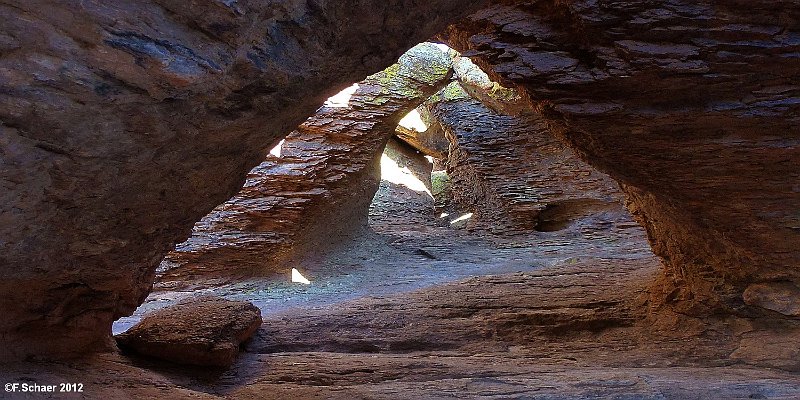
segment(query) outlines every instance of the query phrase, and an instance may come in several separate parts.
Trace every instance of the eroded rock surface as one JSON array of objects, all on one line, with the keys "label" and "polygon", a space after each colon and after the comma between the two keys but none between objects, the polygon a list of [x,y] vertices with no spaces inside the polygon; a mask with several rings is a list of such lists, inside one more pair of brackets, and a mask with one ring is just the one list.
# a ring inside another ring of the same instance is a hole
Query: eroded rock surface
[{"label": "eroded rock surface", "polygon": [[[469,211],[475,215],[466,222],[467,226],[481,227],[506,234],[561,230],[588,217],[606,219],[605,224],[632,222],[622,206],[621,192],[615,182],[577,158],[571,150],[550,134],[542,117],[531,111],[515,116],[497,112],[467,94],[459,82],[453,82],[439,94],[423,105],[435,124],[439,125],[450,142],[447,167],[453,199],[460,209]],[[482,92],[479,98],[489,99],[495,105],[503,100],[477,86],[472,92]],[[603,223],[593,221],[587,224],[593,229],[602,228]]]},{"label": "eroded rock surface", "polygon": [[228,367],[233,363],[239,351],[239,345],[251,337],[259,328],[262,322],[260,310],[251,303],[232,301],[213,296],[205,296],[190,299],[147,315],[141,322],[122,334],[116,336],[117,341],[123,346],[144,355],[182,364],[222,367]]},{"label": "eroded rock surface", "polygon": [[157,265],[171,248],[188,237],[193,224],[240,189],[248,171],[264,160],[269,148],[308,117],[333,93],[393,63],[402,52],[444,28],[446,24],[485,3],[448,0],[384,2],[316,1],[222,2],[111,1],[15,2],[0,4],[0,188],[0,261],[5,275],[0,287],[0,335],[7,344],[0,349],[0,360],[36,354],[58,356],[108,348],[111,321],[134,311],[149,292]]},{"label": "eroded rock surface", "polygon": [[[6,272],[0,291],[2,349],[0,359],[38,354],[61,355],[108,347],[110,321],[131,312],[149,291],[157,264],[173,245],[189,236],[192,224],[239,189],[247,171],[263,160],[270,145],[305,119],[333,92],[391,63],[401,51],[439,31],[449,21],[483,3],[446,0],[385,2],[285,1],[268,2],[197,2],[174,4],[161,1],[8,2],[0,6],[0,142],[3,189],[0,193],[0,263]],[[750,283],[800,282],[800,221],[798,115],[797,72],[800,68],[799,11],[795,1],[667,1],[627,2],[503,0],[480,12],[444,35],[504,83],[515,83],[548,124],[586,160],[621,182],[634,215],[645,225],[656,253],[664,259],[666,270],[653,291],[652,306],[669,305],[681,313],[742,312],[747,315],[764,315],[760,307],[746,306],[742,293]]]},{"label": "eroded rock surface", "polygon": [[219,281],[288,271],[293,267],[292,260],[306,255],[321,252],[348,238],[362,234],[366,226],[369,206],[381,180],[381,155],[388,140],[394,133],[400,119],[447,83],[452,73],[450,58],[431,43],[416,46],[403,55],[396,64],[360,82],[345,104],[325,106],[288,136],[280,147],[280,157],[271,156],[250,173],[243,189],[234,197],[197,223],[190,239],[168,255],[162,266],[167,270],[158,277],[158,289],[196,283],[199,279],[219,285]]},{"label": "eroded rock surface", "polygon": [[796,350],[785,346],[796,342],[796,337],[758,337],[752,320],[734,318],[712,321],[687,318],[676,327],[653,326],[641,319],[643,310],[637,303],[646,299],[647,287],[658,272],[658,261],[651,255],[634,261],[591,257],[560,263],[545,269],[477,277],[400,295],[371,297],[347,303],[290,312],[266,317],[264,328],[245,347],[234,366],[221,375],[202,369],[145,364],[140,360],[105,354],[88,361],[41,364],[32,363],[4,365],[0,379],[41,383],[76,380],[87,383],[87,397],[273,399],[298,398],[350,399],[355,398],[405,399],[410,398],[521,398],[575,399],[616,398],[647,399],[793,399],[800,396]]},{"label": "eroded rock surface", "polygon": [[419,131],[415,129],[410,129],[398,126],[396,133],[397,137],[421,152],[427,155],[440,159],[446,159],[449,145],[443,133],[435,128],[430,128],[424,131]]},{"label": "eroded rock surface", "polygon": [[652,305],[697,314],[715,311],[759,313],[758,309],[745,307],[741,295],[750,282],[800,282],[800,252],[796,249],[800,239],[800,169],[800,143],[797,135],[800,95],[797,78],[800,67],[800,12],[795,1],[718,2],[706,1],[651,1],[645,2],[537,1],[501,1],[475,14],[450,29],[444,36],[452,46],[468,55],[503,84],[520,88],[531,105],[540,110],[550,128],[568,142],[582,158],[622,183],[633,213],[646,228],[656,254],[662,257],[666,271],[655,286]]}]

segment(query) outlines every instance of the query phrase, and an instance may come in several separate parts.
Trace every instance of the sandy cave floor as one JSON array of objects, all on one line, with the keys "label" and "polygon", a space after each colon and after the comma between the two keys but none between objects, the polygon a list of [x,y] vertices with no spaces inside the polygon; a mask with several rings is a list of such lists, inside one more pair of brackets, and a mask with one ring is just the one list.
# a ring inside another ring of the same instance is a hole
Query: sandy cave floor
[{"label": "sandy cave floor", "polygon": [[[252,302],[261,308],[265,323],[228,372],[172,365],[127,354],[103,354],[70,362],[32,362],[6,365],[0,374],[5,382],[84,383],[83,394],[54,394],[50,398],[195,398],[280,399],[296,398],[345,399],[487,398],[494,399],[730,399],[741,398],[800,399],[800,374],[793,366],[800,330],[793,322],[779,326],[780,335],[762,336],[758,332],[776,323],[729,318],[702,321],[676,316],[647,318],[647,287],[658,272],[658,262],[649,249],[643,231],[623,213],[607,212],[582,220],[566,230],[508,237],[456,228],[432,214],[428,196],[384,181],[370,211],[372,232],[327,253],[311,255],[298,266],[313,284],[291,284],[285,275],[265,277],[217,287],[200,278],[193,292],[155,291],[134,316],[117,321],[115,331],[123,331],[148,311],[168,305],[187,295],[210,293]],[[49,394],[14,395],[0,392],[0,398],[49,398]]]}]

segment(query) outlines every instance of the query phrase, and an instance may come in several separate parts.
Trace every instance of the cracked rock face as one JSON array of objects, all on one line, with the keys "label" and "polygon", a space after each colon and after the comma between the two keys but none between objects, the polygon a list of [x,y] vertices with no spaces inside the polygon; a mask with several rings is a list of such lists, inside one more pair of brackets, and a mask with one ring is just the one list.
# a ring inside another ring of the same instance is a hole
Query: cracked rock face
[{"label": "cracked rock face", "polygon": [[187,238],[194,223],[241,188],[247,172],[264,160],[269,148],[314,112],[325,99],[347,85],[390,65],[403,51],[440,31],[447,23],[479,7],[482,1],[466,5],[455,0],[409,1],[306,1],[234,2],[200,1],[187,3],[154,1],[37,2],[13,1],[0,5],[0,238],[0,260],[5,278],[0,287],[0,335],[8,345],[0,349],[0,360],[42,354],[54,357],[108,348],[112,320],[131,313],[150,291],[156,266],[173,245]]},{"label": "cracked rock face", "polygon": [[758,308],[746,307],[741,295],[750,282],[799,282],[800,204],[800,143],[797,139],[800,110],[800,89],[797,85],[797,73],[800,69],[800,13],[794,1],[725,2],[695,1],[604,2],[588,1],[508,1],[499,1],[450,28],[443,37],[506,86],[517,86],[533,107],[541,111],[550,129],[566,141],[582,158],[620,182],[634,216],[646,227],[654,252],[662,258],[666,269],[654,287],[651,305],[697,315],[713,311],[759,313]]},{"label": "cracked rock face", "polygon": [[357,84],[346,103],[326,105],[289,135],[281,145],[279,157],[272,156],[250,172],[242,190],[230,200],[219,206],[195,225],[191,238],[168,254],[162,266],[167,270],[158,276],[157,289],[178,287],[194,283],[207,282],[290,271],[293,260],[307,253],[318,253],[352,236],[359,235],[366,226],[369,206],[381,180],[380,156],[387,141],[394,133],[400,119],[447,83],[452,73],[450,57],[432,44],[424,43],[416,46],[401,56],[397,63]]}]

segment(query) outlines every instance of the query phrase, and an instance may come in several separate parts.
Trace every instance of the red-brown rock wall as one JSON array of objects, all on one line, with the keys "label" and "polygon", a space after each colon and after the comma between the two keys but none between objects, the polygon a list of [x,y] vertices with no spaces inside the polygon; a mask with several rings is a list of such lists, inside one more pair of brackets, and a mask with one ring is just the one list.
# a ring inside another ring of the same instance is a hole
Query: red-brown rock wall
[{"label": "red-brown rock wall", "polygon": [[[614,209],[624,219],[629,218],[622,208],[622,194],[614,181],[577,158],[571,150],[552,135],[541,116],[533,112],[515,116],[497,112],[467,94],[458,82],[454,82],[439,95],[423,105],[436,123],[441,126],[450,142],[447,171],[450,178],[453,200],[464,210],[475,214],[466,224],[504,234],[527,233],[535,230],[548,231],[564,229],[586,216]],[[491,95],[485,94],[484,98],[491,99]],[[493,103],[503,101],[494,98]]]},{"label": "red-brown rock wall", "polygon": [[671,304],[679,312],[702,313],[717,310],[755,312],[759,309],[743,307],[742,292],[750,282],[800,282],[800,215],[796,214],[800,206],[800,143],[797,132],[800,112],[800,56],[800,12],[796,1],[661,1],[627,2],[564,1],[499,1],[450,29],[445,36],[451,45],[468,54],[495,78],[522,89],[534,107],[541,111],[550,126],[586,160],[622,183],[635,216],[647,228],[654,250],[664,261],[666,271],[654,291],[653,305]]},{"label": "red-brown rock wall", "polygon": [[[264,160],[268,148],[308,117],[332,93],[391,63],[406,47],[424,40],[483,2],[432,1],[294,1],[251,2],[71,1],[9,1],[0,6],[0,265],[5,275],[0,287],[2,359],[29,355],[77,353],[106,345],[112,319],[130,313],[149,291],[156,266],[173,245],[189,236],[193,223],[238,191],[248,170]],[[741,294],[753,281],[767,285],[800,284],[800,186],[800,140],[796,131],[800,121],[800,9],[796,0],[762,1],[658,0],[631,2],[499,0],[446,33],[449,43],[473,57],[495,77],[520,88],[550,126],[584,159],[622,183],[634,213],[649,232],[654,249],[665,261],[665,273],[655,292],[654,305],[671,304],[680,312],[730,311],[759,312],[767,300],[746,305]]]}]

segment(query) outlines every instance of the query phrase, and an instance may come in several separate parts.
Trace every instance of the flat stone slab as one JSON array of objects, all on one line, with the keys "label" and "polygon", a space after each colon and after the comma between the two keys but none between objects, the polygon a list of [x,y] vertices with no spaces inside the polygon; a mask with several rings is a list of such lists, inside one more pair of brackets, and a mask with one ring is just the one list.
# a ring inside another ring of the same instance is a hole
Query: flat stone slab
[{"label": "flat stone slab", "polygon": [[140,354],[182,364],[228,367],[233,363],[238,353],[240,344],[251,337],[261,325],[262,321],[260,310],[249,302],[233,301],[213,296],[206,296],[193,298],[154,312],[148,315],[139,323],[127,331],[115,337],[122,347],[131,349]]}]

